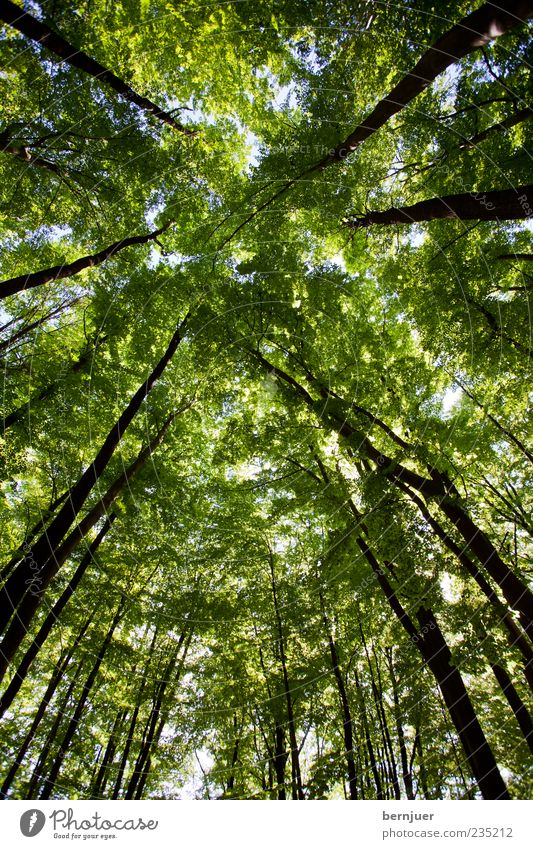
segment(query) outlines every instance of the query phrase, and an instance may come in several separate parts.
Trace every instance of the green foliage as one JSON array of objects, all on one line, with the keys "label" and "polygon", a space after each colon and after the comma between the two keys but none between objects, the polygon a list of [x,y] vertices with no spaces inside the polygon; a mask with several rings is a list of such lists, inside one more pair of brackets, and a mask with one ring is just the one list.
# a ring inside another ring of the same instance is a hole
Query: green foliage
[{"label": "green foliage", "polygon": [[[352,214],[456,192],[480,192],[528,181],[531,120],[488,134],[476,145],[463,144],[524,105],[528,51],[521,27],[454,67],[342,163],[299,179],[273,201],[274,193],[326,155],[391,88],[445,28],[471,9],[466,3],[405,3],[393,8],[362,2],[291,3],[47,2],[38,11],[51,27],[199,133],[186,138],[6,26],[2,36],[0,230],[3,280],[64,263],[173,221],[157,241],[121,250],[101,265],[4,299],[0,311],[2,398],[7,425],[0,443],[1,564],[9,570],[57,509],[56,500],[78,481],[125,407],[161,357],[178,323],[188,316],[177,352],[147,397],[76,518],[86,516],[174,412],[168,432],[104,512],[117,517],[2,721],[2,781],[24,741],[54,670],[71,646],[73,652],[8,792],[11,798],[37,798],[121,598],[124,607],[53,789],[54,798],[110,798],[118,777],[118,796],[272,799],[298,794],[292,733],[298,743],[302,793],[307,799],[343,798],[349,793],[342,688],[350,711],[358,798],[392,798],[409,792],[401,777],[402,734],[416,798],[474,798],[478,791],[434,678],[394,612],[360,545],[367,543],[411,620],[422,605],[432,608],[514,798],[527,798],[532,780],[530,751],[491,668],[497,662],[508,670],[520,698],[527,701],[522,654],[506,637],[501,590],[480,566],[497,600],[491,604],[456,552],[475,557],[441,507],[459,502],[525,585],[531,528],[531,459],[527,446],[530,275],[525,261],[502,261],[499,254],[530,252],[528,223],[439,221],[349,234],[342,222]],[[51,607],[65,590],[104,520],[104,513],[55,575],[5,679],[8,683]],[[441,491],[423,502],[444,531],[441,537],[398,482],[402,468],[430,479],[435,470],[452,480],[458,494]],[[153,716],[157,733],[141,790],[131,784]]]}]

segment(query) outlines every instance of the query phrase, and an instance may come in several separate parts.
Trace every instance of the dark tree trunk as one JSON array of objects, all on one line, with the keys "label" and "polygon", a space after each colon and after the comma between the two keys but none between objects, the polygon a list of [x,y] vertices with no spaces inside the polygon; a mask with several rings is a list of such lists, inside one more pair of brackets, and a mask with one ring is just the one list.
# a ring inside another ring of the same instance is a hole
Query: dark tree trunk
[{"label": "dark tree trunk", "polygon": [[480,49],[493,39],[516,27],[533,15],[533,3],[529,0],[507,0],[506,5],[486,3],[456,24],[435,42],[422,56],[418,62],[361,122],[352,133],[311,170],[320,170],[335,162],[342,161],[383,125],[422,92],[445,70],[460,59]]},{"label": "dark tree trunk", "polygon": [[331,148],[323,159],[306,168],[299,174],[283,183],[279,189],[245,218],[221,244],[219,250],[261,212],[282,196],[292,187],[313,173],[322,171],[334,163],[342,162],[370,137],[431,84],[445,70],[460,59],[481,48],[493,39],[518,26],[533,15],[533,0],[507,0],[505,9],[489,2],[465,17],[442,36],[425,52],[418,62],[357,126],[344,141]]},{"label": "dark tree trunk", "polygon": [[374,678],[371,661],[367,651],[368,666],[372,677],[372,686],[378,715],[382,732],[388,766],[389,776],[391,781],[395,799],[399,800],[401,796],[396,760],[383,700],[383,690],[381,682],[381,676],[377,658],[375,656],[375,661],[377,677],[377,683]]},{"label": "dark tree trunk", "polygon": [[278,641],[287,709],[287,721],[291,753],[292,781],[292,791],[293,799],[301,800],[305,799],[302,785],[298,746],[296,738],[296,732],[291,691],[287,668],[282,622],[279,608],[274,568],[274,560],[273,553],[269,549],[269,560],[273,600],[278,633]]},{"label": "dark tree trunk", "polygon": [[490,575],[500,587],[504,596],[511,607],[518,612],[521,624],[528,636],[533,640],[533,595],[527,587],[511,570],[502,560],[498,553],[484,532],[476,525],[463,507],[457,501],[444,498],[440,501],[439,506],[442,511],[456,527],[469,547]]},{"label": "dark tree trunk", "polygon": [[282,725],[276,724],[275,731],[274,771],[275,770],[277,789],[277,796],[278,800],[286,800],[285,779],[285,765],[288,758],[288,753],[285,747],[285,739],[284,730]]},{"label": "dark tree trunk", "polygon": [[58,751],[51,767],[49,774],[45,780],[40,796],[41,799],[48,799],[52,794],[64,760],[79,725],[87,700],[116,628],[123,614],[123,601],[121,600],[109,629],[83,687],[74,712],[64,734]]},{"label": "dark tree trunk", "polygon": [[24,682],[30,667],[60,616],[67,603],[74,593],[86,570],[91,564],[98,549],[116,517],[115,514],[111,514],[96,537],[92,542],[67,586],[46,617],[38,632],[33,639],[31,644],[19,664],[11,681],[0,699],[0,719],[11,705]]},{"label": "dark tree trunk", "polygon": [[0,282],[0,299],[55,281],[73,276],[88,268],[92,268],[101,264],[112,257],[121,250],[134,245],[145,244],[156,239],[171,226],[172,221],[153,232],[143,235],[125,238],[114,243],[94,254],[87,255],[72,262],[55,266],[35,272],[8,279]]},{"label": "dark tree trunk", "polygon": [[527,639],[518,627],[511,614],[506,608],[480,570],[467,555],[463,548],[458,545],[454,541],[434,518],[422,501],[408,488],[399,483],[400,487],[416,505],[424,518],[437,536],[441,540],[448,550],[454,554],[465,569],[476,582],[480,589],[493,607],[498,618],[498,622],[502,624],[506,631],[508,640],[511,646],[517,648],[520,652],[524,661],[524,673],[530,687],[533,692],[533,650]]},{"label": "dark tree trunk", "polygon": [[66,502],[46,529],[11,575],[0,593],[0,629],[5,629],[14,611],[18,608],[17,615],[13,624],[13,636],[7,633],[0,647],[0,651],[5,652],[3,671],[9,658],[22,639],[41,600],[44,590],[57,570],[57,548],[81,510],[93,487],[103,474],[120,440],[140,408],[142,403],[167,366],[180,343],[185,320],[178,325],[165,353],[147,379],[139,388],[124,411],[109,432],[94,460],[70,491]]},{"label": "dark tree trunk", "polygon": [[49,758],[63,719],[67,714],[67,709],[73,692],[76,686],[77,680],[83,669],[83,662],[79,662],[77,666],[74,674],[71,679],[67,690],[63,698],[56,711],[56,716],[48,734],[31,777],[27,793],[27,798],[32,799],[37,797],[37,792],[43,778],[46,764]]},{"label": "dark tree trunk", "polygon": [[491,667],[496,678],[509,704],[518,723],[531,753],[533,755],[533,720],[530,713],[513,684],[511,679],[506,669],[499,664],[495,663],[491,663]]},{"label": "dark tree trunk", "polygon": [[103,758],[93,782],[91,784],[90,796],[92,799],[102,797],[109,778],[109,773],[117,746],[117,737],[122,724],[126,718],[127,714],[127,710],[119,710],[117,713],[109,735]]},{"label": "dark tree trunk", "polygon": [[439,507],[454,524],[470,549],[500,587],[509,605],[517,611],[524,629],[533,639],[533,594],[523,581],[504,563],[498,552],[484,533],[473,521],[460,502],[457,490],[444,474],[433,468],[429,479],[394,460],[375,447],[368,437],[348,422],[344,414],[339,414],[333,406],[325,404],[317,410],[317,404],[303,386],[281,369],[274,366],[257,351],[249,351],[262,368],[290,386],[320,418],[324,425],[344,437],[352,450],[360,454],[368,461],[375,463],[381,474],[397,486],[403,484],[421,493],[425,498],[438,497]]},{"label": "dark tree trunk", "polygon": [[375,787],[376,799],[381,800],[385,798],[382,785],[371,737],[366,709],[365,697],[357,671],[354,667],[354,679],[359,697],[361,716],[364,732],[367,752],[374,781]]},{"label": "dark tree trunk", "polygon": [[402,725],[398,685],[394,667],[393,651],[391,647],[387,651],[387,658],[392,688],[394,704],[394,712],[402,769],[402,776],[407,798],[411,800],[415,799],[413,783],[412,769],[408,761],[404,730]]},{"label": "dark tree trunk", "polygon": [[332,669],[336,682],[340,700],[343,720],[343,733],[347,765],[349,798],[352,800],[358,800],[357,781],[357,773],[354,755],[353,722],[348,698],[342,672],[339,666],[338,652],[336,644],[332,634],[330,624],[324,612],[323,619],[329,646]]},{"label": "dark tree trunk", "polygon": [[423,222],[439,219],[476,220],[489,221],[525,219],[531,216],[533,209],[533,186],[527,185],[512,189],[497,191],[463,193],[437,197],[404,207],[393,207],[387,210],[369,212],[360,217],[350,219],[345,223],[352,228],[360,228],[376,225],[387,225]]},{"label": "dark tree trunk", "polygon": [[42,532],[58,507],[66,500],[69,494],[68,490],[58,497],[52,500],[48,508],[41,511],[39,520],[27,533],[23,542],[16,550],[14,554],[0,572],[0,580],[2,584],[6,581],[14,568],[24,556],[25,553],[31,548],[31,544],[37,535]]},{"label": "dark tree trunk", "polygon": [[92,614],[85,622],[73,643],[56,665],[44,695],[40,703],[31,725],[12,765],[0,789],[0,798],[6,798],[12,783],[32,743],[38,728],[53,698],[58,685],[62,679],[75,650],[83,638],[92,620]]},{"label": "dark tree trunk", "polygon": [[422,655],[427,665],[434,675],[464,749],[474,777],[482,794],[485,799],[506,799],[510,798],[491,749],[485,737],[459,671],[451,662],[451,653],[432,612],[422,607],[418,608],[417,615],[421,630],[420,634],[401,604],[379,563],[363,539],[359,536],[356,541],[363,554],[369,563],[378,582],[384,592],[391,607],[396,614],[410,638]]},{"label": "dark tree trunk", "polygon": [[147,678],[150,672],[152,660],[158,633],[156,628],[150,646],[148,657],[137,693],[135,705],[131,719],[128,728],[123,751],[120,761],[116,779],[111,797],[113,799],[117,799],[119,795],[121,788],[123,776],[128,762],[129,754],[136,731],[137,722]]},{"label": "dark tree trunk", "polygon": [[165,695],[173,677],[181,648],[185,642],[183,654],[180,660],[177,676],[178,678],[187,654],[192,636],[192,631],[183,631],[169,661],[164,668],[162,676],[157,686],[153,704],[145,726],[137,759],[124,796],[125,799],[140,798],[139,794],[146,783],[149,771],[150,755],[161,734],[164,722],[160,722]]},{"label": "dark tree trunk", "polygon": [[105,83],[125,99],[172,127],[176,130],[187,135],[195,135],[195,133],[181,125],[167,112],[159,107],[147,98],[137,93],[126,83],[109,70],[82,51],[73,46],[44,23],[23,12],[21,8],[8,0],[2,0],[0,7],[0,19],[15,28],[25,36],[38,44],[42,45],[73,67],[79,69],[98,80]]},{"label": "dark tree trunk", "polygon": [[227,784],[227,790],[232,792],[235,782],[235,771],[238,760],[240,741],[237,718],[236,714],[233,715],[234,744],[230,768]]},{"label": "dark tree trunk", "polygon": [[444,700],[461,741],[479,788],[485,799],[510,799],[509,795],[500,773],[493,755],[478,720],[459,671],[452,663],[450,650],[431,610],[421,607],[416,612],[423,636],[421,643],[426,662],[436,678]]}]

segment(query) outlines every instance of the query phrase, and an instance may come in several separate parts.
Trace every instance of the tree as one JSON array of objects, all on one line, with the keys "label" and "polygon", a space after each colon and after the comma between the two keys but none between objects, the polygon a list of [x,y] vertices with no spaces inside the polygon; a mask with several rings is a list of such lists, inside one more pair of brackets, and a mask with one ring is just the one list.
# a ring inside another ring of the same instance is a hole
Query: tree
[{"label": "tree", "polygon": [[387,6],[362,1],[178,5],[44,0],[38,5],[2,3],[0,147],[2,437],[0,519],[0,670],[0,795],[6,799],[166,799],[357,800],[522,799],[532,795],[533,592],[530,565],[532,456],[528,425],[531,174],[528,23],[533,7],[527,0],[480,4],[419,2]]}]

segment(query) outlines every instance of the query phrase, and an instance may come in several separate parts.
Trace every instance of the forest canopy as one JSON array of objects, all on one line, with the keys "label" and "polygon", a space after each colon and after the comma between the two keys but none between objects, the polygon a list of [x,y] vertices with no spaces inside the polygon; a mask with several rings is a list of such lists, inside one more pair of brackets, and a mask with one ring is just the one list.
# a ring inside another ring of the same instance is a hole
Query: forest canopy
[{"label": "forest canopy", "polygon": [[533,626],[530,395],[533,187],[531,160],[531,0],[501,0],[497,3],[362,0],[267,2],[1,0],[0,5],[0,220],[1,224],[0,355],[2,376],[0,594],[0,796],[4,799],[525,799],[533,792]]}]

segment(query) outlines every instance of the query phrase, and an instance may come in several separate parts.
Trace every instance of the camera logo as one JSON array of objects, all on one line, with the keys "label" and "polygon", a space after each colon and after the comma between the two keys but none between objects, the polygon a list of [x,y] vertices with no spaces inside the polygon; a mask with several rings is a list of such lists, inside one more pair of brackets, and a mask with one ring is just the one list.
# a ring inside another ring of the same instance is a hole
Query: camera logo
[{"label": "camera logo", "polygon": [[37,809],[30,809],[22,814],[20,821],[20,829],[23,835],[27,837],[32,837],[37,835],[43,828],[46,822],[46,818],[43,812]]}]

